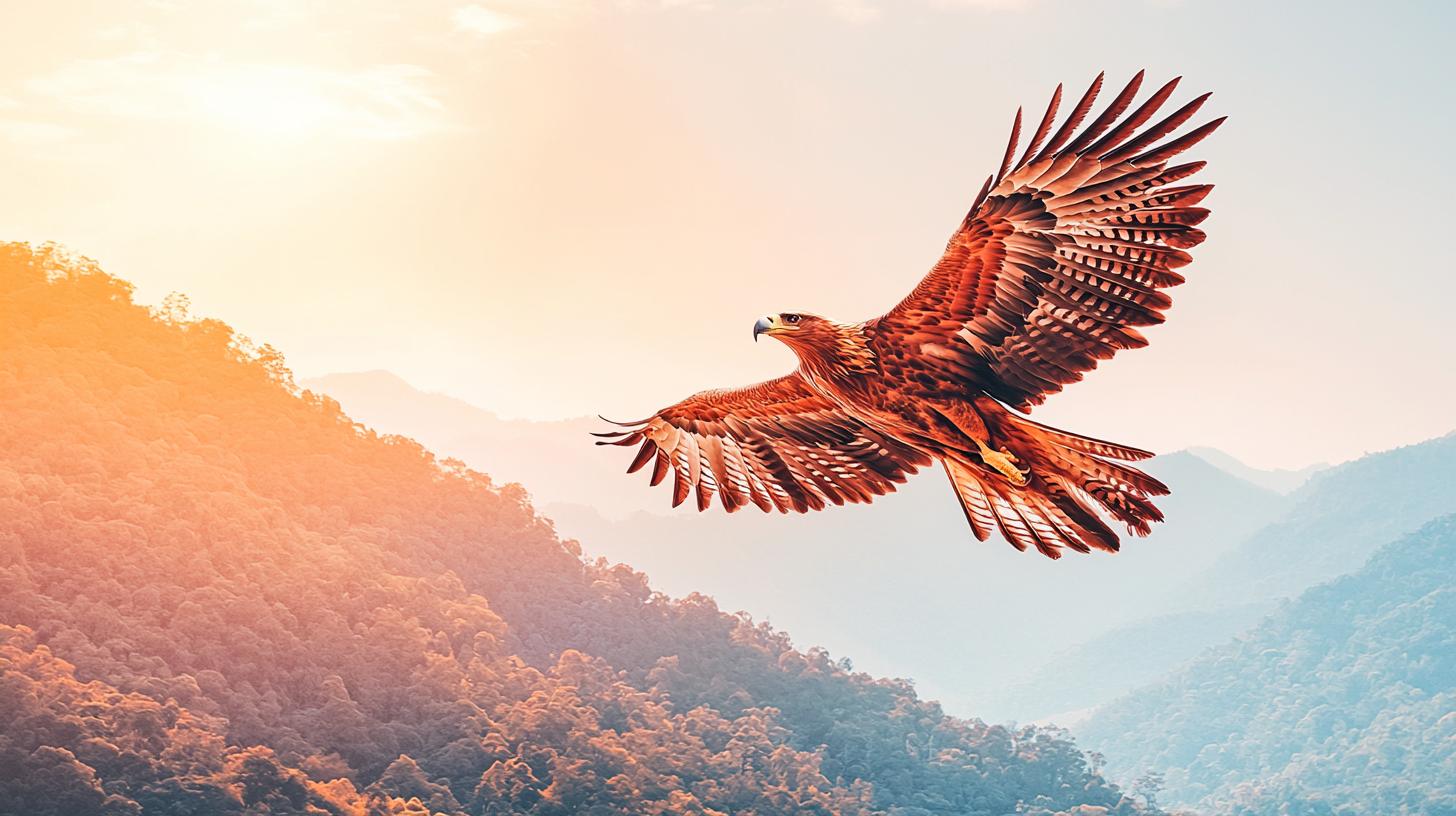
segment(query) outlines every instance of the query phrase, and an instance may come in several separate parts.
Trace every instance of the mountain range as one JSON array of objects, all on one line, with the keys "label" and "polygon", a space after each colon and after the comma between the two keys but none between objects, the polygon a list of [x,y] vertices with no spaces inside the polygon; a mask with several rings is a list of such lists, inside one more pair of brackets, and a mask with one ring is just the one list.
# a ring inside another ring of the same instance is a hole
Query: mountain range
[{"label": "mountain range", "polygon": [[1288,497],[1288,509],[1275,523],[1265,526],[1222,555],[1208,570],[1170,589],[1167,602],[1173,608],[1220,608],[1295,596],[1308,587],[1346,573],[1366,560],[1381,544],[1398,535],[1414,531],[1435,517],[1456,511],[1456,432],[1428,441],[1370,455],[1318,473]]},{"label": "mountain range", "polygon": [[[1115,556],[1048,561],[968,538],[942,481],[923,477],[873,505],[793,517],[597,511],[635,486],[578,435],[591,422],[517,423],[393,382],[390,422],[458,440],[444,454],[498,457],[512,472],[493,476],[362,423],[330,397],[298,389],[276,350],[251,343],[220,322],[134,305],[127,284],[55,249],[0,244],[0,814],[418,814],[715,813],[1153,815],[1167,805],[1238,816],[1453,814],[1456,799],[1456,434],[1323,469],[1284,495],[1185,451],[1154,458],[1148,468],[1174,486],[1164,527]],[[1077,739],[1057,727],[1001,725],[949,714],[931,694],[961,713],[1075,724]],[[516,480],[557,491],[549,520]],[[591,455],[611,465],[611,483],[588,476]],[[704,588],[752,614],[725,614]]]}]

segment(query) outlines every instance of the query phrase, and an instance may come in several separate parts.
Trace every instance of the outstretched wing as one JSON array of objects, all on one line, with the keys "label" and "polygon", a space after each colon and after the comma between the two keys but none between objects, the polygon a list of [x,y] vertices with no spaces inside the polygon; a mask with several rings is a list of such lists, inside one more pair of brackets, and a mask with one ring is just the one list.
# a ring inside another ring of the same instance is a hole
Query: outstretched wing
[{"label": "outstretched wing", "polygon": [[930,458],[847,415],[811,389],[797,373],[748,387],[701,392],[661,411],[648,420],[620,425],[626,430],[598,434],[600,444],[641,445],[627,472],[653,464],[651,484],[659,484],[671,470],[674,476],[673,507],[695,492],[699,511],[707,509],[716,493],[729,513],[751,502],[763,510],[822,510],[828,503],[865,502],[890,491]]},{"label": "outstretched wing", "polygon": [[1125,117],[1144,77],[1140,71],[1092,123],[1079,130],[1102,86],[1101,74],[1049,139],[1061,99],[1060,85],[1020,159],[1015,158],[1022,124],[1019,109],[1001,169],[989,179],[938,263],[903,302],[865,327],[882,365],[908,372],[930,366],[1023,411],[1039,403],[1120,350],[1147,344],[1135,327],[1161,323],[1171,300],[1162,290],[1185,280],[1175,270],[1192,260],[1186,250],[1202,242],[1206,235],[1195,227],[1209,212],[1197,206],[1212,185],[1177,185],[1203,167],[1203,161],[1169,167],[1167,161],[1202,140],[1225,120],[1218,118],[1175,138],[1168,138],[1198,111],[1210,94],[1199,96],[1146,128],[1179,82],[1171,80]]}]

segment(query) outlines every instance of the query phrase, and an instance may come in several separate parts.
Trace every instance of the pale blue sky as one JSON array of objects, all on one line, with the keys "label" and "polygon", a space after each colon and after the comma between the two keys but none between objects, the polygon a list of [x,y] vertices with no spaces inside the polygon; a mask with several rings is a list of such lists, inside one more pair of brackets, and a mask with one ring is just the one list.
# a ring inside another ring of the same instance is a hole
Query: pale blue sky
[{"label": "pale blue sky", "polygon": [[829,0],[797,3],[428,2],[416,4],[283,2],[34,4],[8,11],[0,51],[0,238],[60,241],[137,283],[143,301],[186,290],[199,310],[280,347],[300,373],[381,368],[512,416],[640,415],[696,390],[771,377],[792,365],[786,350],[747,340],[756,315],[792,308],[855,320],[881,312],[917,282],[999,155],[1016,105],[1039,108],[1059,80],[1078,91],[1102,68],[1115,84],[1145,66],[1153,80],[1186,75],[1178,100],[1213,89],[1207,113],[1231,120],[1193,155],[1210,161],[1209,235],[1150,348],[1123,356],[1052,401],[1038,418],[1158,450],[1209,443],[1262,466],[1334,460],[1439,434],[1454,426],[1453,260],[1443,247],[1453,170],[1456,15],[1449,4]]}]

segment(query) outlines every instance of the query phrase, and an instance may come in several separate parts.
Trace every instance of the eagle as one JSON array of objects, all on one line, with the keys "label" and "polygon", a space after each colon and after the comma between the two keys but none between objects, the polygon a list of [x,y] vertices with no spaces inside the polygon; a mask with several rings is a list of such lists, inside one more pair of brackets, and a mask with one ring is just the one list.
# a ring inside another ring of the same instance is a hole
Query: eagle
[{"label": "eagle", "polygon": [[715,496],[728,513],[751,504],[764,511],[805,512],[888,494],[918,469],[938,462],[949,477],[974,537],[984,542],[995,529],[1015,548],[1058,558],[1064,550],[1117,552],[1120,538],[1099,512],[1141,537],[1163,516],[1150,499],[1170,492],[1163,483],[1129,464],[1154,455],[1147,451],[1051,427],[1028,418],[1032,409],[1118,352],[1148,343],[1138,328],[1161,323],[1171,302],[1165,290],[1184,281],[1180,270],[1206,234],[1197,227],[1210,212],[1199,205],[1212,185],[1184,183],[1206,163],[1169,163],[1222,125],[1224,116],[1177,134],[1211,96],[1205,92],[1151,124],[1181,79],[1173,78],[1133,108],[1145,75],[1140,70],[1087,125],[1105,78],[1100,73],[1054,130],[1063,95],[1060,85],[1020,154],[1022,111],[1018,108],[1000,168],[988,178],[936,264],[904,299],[879,318],[848,324],[805,312],[780,312],[757,319],[752,332],[783,342],[798,356],[796,371],[756,385],[699,392],[644,419],[596,434],[599,444],[638,446],[628,473],[650,466],[653,486],[673,475],[673,507],[694,496],[699,510],[710,508]]}]

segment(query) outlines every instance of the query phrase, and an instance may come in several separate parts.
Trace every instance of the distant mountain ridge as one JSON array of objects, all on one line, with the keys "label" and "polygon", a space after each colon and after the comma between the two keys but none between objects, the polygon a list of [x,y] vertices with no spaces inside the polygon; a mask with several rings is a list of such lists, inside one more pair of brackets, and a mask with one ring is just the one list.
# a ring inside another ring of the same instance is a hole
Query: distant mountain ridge
[{"label": "distant mountain ridge", "polygon": [[300,386],[335,399],[360,421],[381,431],[409,436],[445,456],[457,457],[478,467],[488,467],[496,481],[522,483],[540,507],[555,504],[589,504],[610,517],[621,517],[638,510],[666,509],[666,502],[649,502],[655,496],[621,477],[622,462],[592,444],[591,431],[600,430],[600,422],[590,418],[544,421],[502,418],[490,411],[448,395],[421,391],[391,372],[375,371],[330,374],[302,380]]},{"label": "distant mountain ridge", "polygon": [[1105,753],[1109,768],[1125,780],[1152,768],[1167,773],[1166,800],[1210,810],[1260,816],[1295,813],[1377,816],[1396,813],[1442,815],[1456,812],[1456,516],[1446,516],[1382,547],[1358,571],[1310,589],[1248,633],[1208,652],[1175,674],[1110,704],[1076,729],[1082,744]]},{"label": "distant mountain ridge", "polygon": [[1231,549],[1205,572],[1178,586],[1168,596],[1170,608],[1198,609],[1252,603],[1293,596],[1307,588],[1340,575],[1365,562],[1382,542],[1415,530],[1433,518],[1456,511],[1456,432],[1428,441],[1373,454],[1318,473],[1288,497],[1291,507],[1285,516]]},{"label": "distant mountain ridge", "polygon": [[1185,449],[1190,453],[1203,459],[1233,475],[1260,486],[1282,494],[1291,492],[1307,482],[1314,475],[1328,468],[1328,464],[1322,462],[1295,469],[1264,469],[1252,467],[1223,451],[1208,447],[1196,446]]}]

